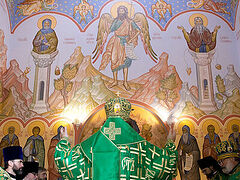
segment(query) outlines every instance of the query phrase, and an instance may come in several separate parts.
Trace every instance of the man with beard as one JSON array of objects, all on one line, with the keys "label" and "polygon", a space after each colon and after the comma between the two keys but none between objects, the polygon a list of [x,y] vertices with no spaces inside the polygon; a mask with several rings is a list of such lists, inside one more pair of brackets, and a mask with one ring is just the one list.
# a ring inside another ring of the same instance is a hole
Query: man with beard
[{"label": "man with beard", "polygon": [[216,145],[221,142],[220,138],[215,132],[215,127],[213,125],[209,125],[207,128],[208,134],[204,137],[203,152],[203,157],[211,156],[212,157],[215,159],[217,159]]},{"label": "man with beard", "polygon": [[35,53],[42,54],[50,54],[56,51],[58,43],[58,39],[56,34],[54,30],[50,27],[52,26],[52,21],[49,19],[44,19],[42,22],[42,29],[39,30],[36,35],[33,41],[33,50]]},{"label": "man with beard", "polygon": [[24,165],[23,164],[23,156],[22,147],[18,146],[10,146],[3,149],[3,154],[4,158],[5,166],[7,172],[11,178],[13,180],[15,180],[17,177],[17,175],[21,175],[22,174]]},{"label": "man with beard", "polygon": [[239,152],[240,150],[240,137],[239,126],[237,124],[233,124],[232,127],[232,131],[234,132],[230,134],[228,139],[233,142],[233,143],[236,147],[238,150]]},{"label": "man with beard", "polygon": [[183,26],[178,26],[178,29],[182,30],[183,33],[188,45],[189,49],[190,49],[195,52],[201,52],[199,53],[208,52],[212,50],[216,47],[216,37],[218,30],[219,28],[220,30],[220,26],[216,26],[213,32],[211,33],[208,28],[206,28],[203,24],[203,19],[200,17],[195,17],[194,20],[194,26],[189,33],[185,30]]},{"label": "man with beard", "polygon": [[135,47],[137,44],[137,38],[140,32],[140,29],[136,23],[128,17],[128,11],[127,7],[123,6],[119,6],[117,10],[117,12],[118,16],[114,19],[112,24],[110,28],[110,32],[114,32],[114,34],[110,39],[106,47],[106,51],[104,52],[101,64],[99,70],[104,70],[106,67],[109,61],[110,58],[111,60],[111,67],[113,74],[113,80],[114,80],[110,87],[114,87],[114,86],[118,85],[118,78],[117,78],[119,70],[123,69],[124,79],[123,85],[128,92],[131,89],[127,81],[128,71],[128,69],[131,65],[133,59],[129,57],[127,57],[125,49],[126,45],[132,43]]},{"label": "man with beard", "polygon": [[183,135],[182,135],[177,148],[178,154],[178,167],[180,175],[182,180],[200,180],[199,167],[197,162],[200,158],[200,151],[197,142],[196,138],[190,134],[190,130],[189,126],[185,125],[182,128]]},{"label": "man with beard", "polygon": [[6,147],[13,146],[19,146],[19,140],[16,134],[15,133],[15,127],[11,126],[8,129],[8,134],[2,138],[0,145],[0,166],[4,167],[2,166],[4,166],[4,162],[2,149]]},{"label": "man with beard", "polygon": [[227,174],[226,176],[223,172],[222,174],[221,168],[218,163],[213,157],[209,156],[206,157],[202,159],[200,159],[197,161],[200,168],[203,174],[206,175],[208,180],[226,180],[227,178]]},{"label": "man with beard", "polygon": [[228,174],[229,176],[228,180],[236,180],[240,179],[240,158],[239,151],[234,144],[230,141],[224,141],[220,143],[219,143],[216,148],[218,156],[218,162],[222,169],[223,173]]}]

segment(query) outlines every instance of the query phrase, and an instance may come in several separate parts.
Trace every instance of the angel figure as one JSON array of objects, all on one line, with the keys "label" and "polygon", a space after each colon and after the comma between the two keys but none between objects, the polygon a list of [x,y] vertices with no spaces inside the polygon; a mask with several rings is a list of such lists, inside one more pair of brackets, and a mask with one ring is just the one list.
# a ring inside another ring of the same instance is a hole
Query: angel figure
[{"label": "angel figure", "polygon": [[163,19],[165,22],[165,15],[167,11],[168,10],[170,14],[171,17],[172,15],[172,8],[171,4],[167,4],[166,2],[162,0],[159,0],[155,3],[157,4],[153,4],[151,10],[152,8],[152,16],[154,16],[155,10],[159,15],[159,21],[161,21]]},{"label": "angel figure", "polygon": [[100,54],[102,54],[106,42],[109,34],[113,32],[114,33],[108,42],[105,51],[102,56],[101,64],[98,70],[104,70],[111,60],[111,67],[113,74],[113,81],[110,86],[110,89],[118,84],[118,70],[119,72],[122,68],[124,77],[123,85],[128,92],[131,89],[127,81],[128,72],[128,68],[131,66],[132,60],[137,59],[136,55],[135,55],[133,50],[137,46],[139,34],[144,45],[145,52],[156,62],[157,56],[155,52],[154,52],[150,43],[149,26],[146,17],[141,13],[135,13],[134,18],[129,18],[129,11],[127,7],[121,4],[117,9],[117,14],[115,19],[108,13],[103,14],[100,19],[98,27],[97,42],[96,46],[93,52],[93,63],[97,60]]},{"label": "angel figure", "polygon": [[80,4],[76,6],[74,6],[74,10],[73,17],[75,18],[77,12],[79,12],[80,18],[80,24],[83,20],[86,24],[87,23],[86,20],[86,16],[90,11],[90,13],[93,18],[93,14],[94,6],[93,6],[88,3],[87,2],[86,0],[82,0]]},{"label": "angel figure", "polygon": [[42,10],[47,11],[51,10],[56,8],[55,0],[24,0],[24,1],[20,3],[17,7],[16,14],[18,14],[18,16],[28,16],[34,13],[36,13]]}]

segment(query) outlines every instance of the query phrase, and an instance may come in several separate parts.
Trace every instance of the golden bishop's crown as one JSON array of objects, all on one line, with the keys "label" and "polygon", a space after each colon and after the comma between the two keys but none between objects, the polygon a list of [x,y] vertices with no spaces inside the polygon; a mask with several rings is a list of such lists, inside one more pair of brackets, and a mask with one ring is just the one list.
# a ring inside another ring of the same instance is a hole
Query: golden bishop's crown
[{"label": "golden bishop's crown", "polygon": [[107,118],[110,117],[119,117],[124,118],[122,119],[126,121],[128,118],[129,120],[129,116],[132,109],[131,108],[131,103],[127,100],[123,98],[117,97],[112,99],[112,98],[105,103],[105,109]]}]

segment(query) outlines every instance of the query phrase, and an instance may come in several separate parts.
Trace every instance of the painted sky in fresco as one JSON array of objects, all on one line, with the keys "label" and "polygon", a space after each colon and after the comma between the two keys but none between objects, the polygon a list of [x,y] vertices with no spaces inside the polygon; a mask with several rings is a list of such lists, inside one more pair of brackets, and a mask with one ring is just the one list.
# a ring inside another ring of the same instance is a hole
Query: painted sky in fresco
[{"label": "painted sky in fresco", "polygon": [[[108,3],[115,0],[74,0],[76,1],[68,0],[45,0],[45,3],[42,3],[38,0],[5,0],[7,4],[8,8],[11,26],[11,32],[13,33],[16,28],[26,19],[32,16],[37,14],[46,12],[51,13],[55,13],[63,15],[69,18],[79,27],[80,31],[85,31],[91,23],[99,17],[102,8]],[[141,5],[145,10],[146,15],[156,22],[161,30],[166,30],[170,22],[177,16],[185,12],[196,10],[208,12],[212,13],[223,19],[230,27],[233,31],[235,28],[235,19],[238,4],[239,0],[204,0],[202,5],[199,0],[199,4],[191,2],[194,0],[137,0],[126,0],[126,2],[133,3],[137,3]],[[74,7],[79,7],[79,5],[83,4],[86,3],[93,8],[92,15],[90,10],[83,12],[86,22],[82,19],[78,10],[76,13],[75,17],[73,16],[74,12]]]}]

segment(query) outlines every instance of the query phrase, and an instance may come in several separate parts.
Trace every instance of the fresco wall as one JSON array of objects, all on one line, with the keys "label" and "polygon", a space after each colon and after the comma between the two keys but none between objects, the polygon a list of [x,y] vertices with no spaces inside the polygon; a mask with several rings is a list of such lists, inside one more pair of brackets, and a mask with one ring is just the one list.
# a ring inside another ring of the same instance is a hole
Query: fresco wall
[{"label": "fresco wall", "polygon": [[[177,133],[176,145],[179,151],[185,146],[178,143],[182,135],[182,126],[187,125],[190,129],[190,133],[196,138],[201,156],[209,154],[215,157],[214,146],[219,140],[226,140],[233,131],[239,132],[240,107],[239,48],[240,27],[239,2],[234,0],[217,2],[213,1],[181,1],[173,2],[168,0],[162,1],[127,0],[93,1],[89,0],[69,1],[6,0],[1,1],[0,8],[1,29],[5,37],[1,36],[0,40],[1,76],[1,115],[0,126],[2,130],[0,135],[2,139],[1,148],[8,145],[6,138],[13,137],[14,128],[19,141],[14,140],[29,151],[32,137],[38,137],[40,150],[39,156],[25,156],[30,160],[37,159],[49,169],[50,175],[54,180],[57,176],[54,164],[48,163],[47,155],[50,157],[59,138],[57,130],[60,125],[68,126],[73,145],[85,139],[98,130],[104,121],[105,117],[102,105],[109,99],[119,95],[130,100],[134,108],[131,116],[138,124],[142,136],[157,146],[162,147],[167,134],[168,124],[174,122]],[[118,17],[118,6],[125,7],[120,10]],[[121,24],[120,19],[125,19],[125,24]],[[206,34],[200,36],[202,31]]]}]

